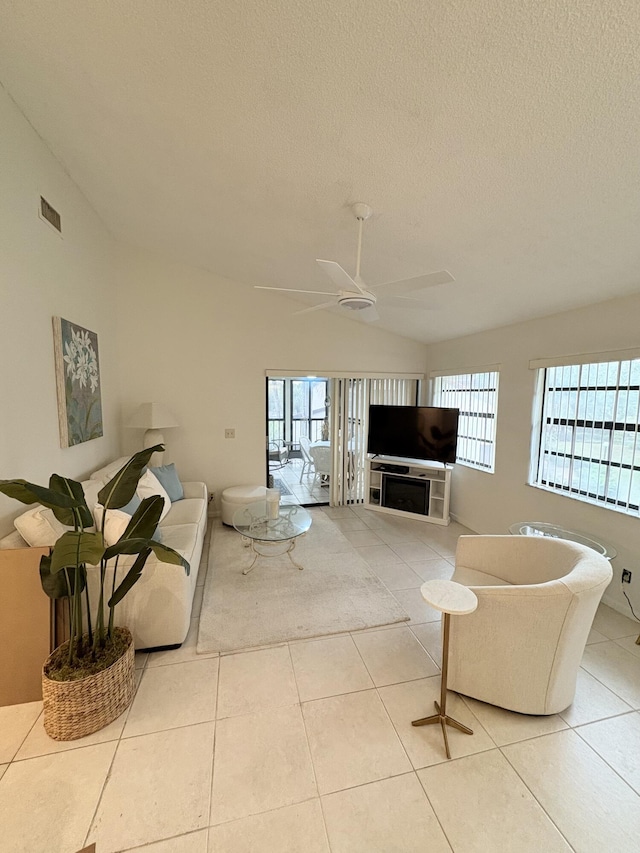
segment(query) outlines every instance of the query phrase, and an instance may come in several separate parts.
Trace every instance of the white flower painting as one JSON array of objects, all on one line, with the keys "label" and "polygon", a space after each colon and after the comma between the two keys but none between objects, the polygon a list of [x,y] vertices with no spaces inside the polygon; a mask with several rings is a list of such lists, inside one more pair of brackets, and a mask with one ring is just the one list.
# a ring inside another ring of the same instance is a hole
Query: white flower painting
[{"label": "white flower painting", "polygon": [[103,435],[100,379],[97,334],[74,324],[62,318],[53,317],[54,345],[60,433],[62,447],[68,447],[88,441]]}]

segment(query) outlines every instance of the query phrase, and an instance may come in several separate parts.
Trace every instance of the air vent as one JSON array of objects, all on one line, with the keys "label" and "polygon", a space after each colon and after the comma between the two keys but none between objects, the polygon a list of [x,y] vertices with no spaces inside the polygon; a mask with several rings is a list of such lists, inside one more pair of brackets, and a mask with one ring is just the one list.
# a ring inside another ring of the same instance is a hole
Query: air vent
[{"label": "air vent", "polygon": [[40,198],[41,204],[41,216],[54,227],[57,231],[61,233],[61,215],[42,197]]}]

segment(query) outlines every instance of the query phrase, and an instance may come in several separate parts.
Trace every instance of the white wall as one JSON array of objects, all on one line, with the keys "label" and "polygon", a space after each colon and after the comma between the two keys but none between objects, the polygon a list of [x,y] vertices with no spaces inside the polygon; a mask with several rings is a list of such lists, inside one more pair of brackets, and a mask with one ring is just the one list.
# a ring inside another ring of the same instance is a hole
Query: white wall
[{"label": "white wall", "polygon": [[[0,362],[2,366],[0,373],[0,479],[19,477],[46,484],[52,472],[79,478],[117,454],[119,447],[115,323],[115,303],[113,287],[113,242],[90,205],[0,86]],[[98,333],[99,353],[101,367],[104,437],[71,448],[61,449],[58,428],[52,330],[52,316],[61,316]],[[38,217],[40,195],[44,196],[62,215],[63,238]],[[20,504],[0,495],[0,536],[12,530],[11,519],[26,509]]]},{"label": "white wall", "polygon": [[640,343],[640,294],[429,346],[427,354],[427,369],[471,368],[483,365],[500,364],[499,407],[497,425],[496,474],[488,474],[458,465],[454,470],[452,488],[452,513],[463,523],[479,533],[507,533],[509,525],[517,521],[534,520],[551,522],[599,537],[613,545],[620,555],[614,562],[614,579],[606,594],[607,601],[629,614],[627,603],[621,593],[620,576],[623,566],[633,570],[633,582],[626,590],[640,616],[640,519],[611,510],[590,505],[565,496],[551,494],[527,484],[529,466],[535,372],[527,367],[530,359],[637,347]]},{"label": "white wall", "polygon": [[[125,422],[139,402],[156,401],[166,404],[178,418],[181,427],[166,431],[166,462],[175,461],[182,479],[203,479],[216,494],[229,485],[265,482],[265,369],[302,371],[322,376],[323,371],[423,372],[426,346],[325,311],[294,317],[293,312],[305,306],[274,293],[266,293],[194,268],[169,264],[140,251],[121,249],[119,332],[121,377]],[[123,442],[127,452],[141,447],[142,431],[123,428]],[[235,428],[236,439],[224,439],[224,428]]]}]

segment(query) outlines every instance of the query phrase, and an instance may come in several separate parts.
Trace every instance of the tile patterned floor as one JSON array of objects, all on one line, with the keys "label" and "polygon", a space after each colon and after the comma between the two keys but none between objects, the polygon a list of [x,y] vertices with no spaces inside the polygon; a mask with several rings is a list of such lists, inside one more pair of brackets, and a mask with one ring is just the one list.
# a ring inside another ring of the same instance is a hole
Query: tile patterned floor
[{"label": "tile patterned floor", "polygon": [[361,532],[352,543],[412,616],[409,624],[305,641],[219,657],[196,655],[197,608],[186,643],[177,651],[137,655],[139,686],[132,708],[105,730],[80,741],[56,744],[43,732],[40,702],[0,709],[0,849],[9,853],[70,853],[95,840],[98,853],[135,850],[146,853],[399,853],[568,851],[630,853],[640,848],[640,647],[634,645],[637,623],[601,605],[583,660],[575,703],[560,715],[529,718],[451,694],[451,713],[476,731],[472,738],[451,730],[452,761],[446,761],[437,727],[412,728],[409,721],[423,715],[439,692],[440,626],[438,614],[420,603],[419,587],[425,578],[447,576],[461,525],[440,528],[365,511],[325,508],[343,531]]},{"label": "tile patterned floor", "polygon": [[329,504],[329,484],[314,483],[314,475],[306,473],[301,476],[303,464],[301,459],[293,458],[280,469],[273,472],[274,476],[281,479],[293,494],[282,497],[282,503],[292,502],[306,505]]}]

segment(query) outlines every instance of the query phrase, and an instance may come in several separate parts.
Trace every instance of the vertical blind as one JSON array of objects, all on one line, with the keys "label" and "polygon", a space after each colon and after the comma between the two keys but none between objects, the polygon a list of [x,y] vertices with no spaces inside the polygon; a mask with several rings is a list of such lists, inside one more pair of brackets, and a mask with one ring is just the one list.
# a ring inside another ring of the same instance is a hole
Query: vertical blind
[{"label": "vertical blind", "polygon": [[418,380],[411,378],[354,378],[335,379],[336,385],[333,400],[339,400],[339,405],[334,407],[338,412],[337,430],[332,433],[341,439],[335,443],[334,458],[334,488],[331,492],[331,505],[342,505],[362,503],[364,498],[368,426],[368,404],[399,405],[416,405],[418,390]]}]

